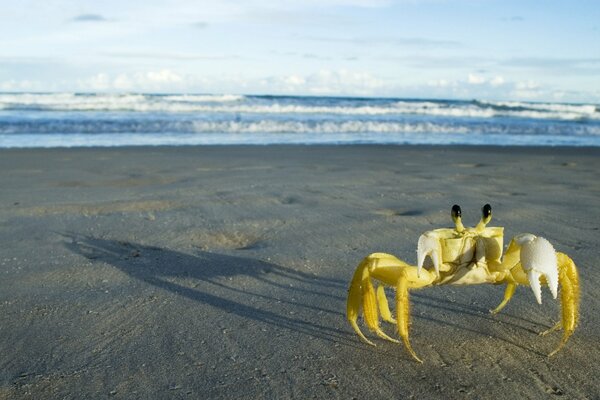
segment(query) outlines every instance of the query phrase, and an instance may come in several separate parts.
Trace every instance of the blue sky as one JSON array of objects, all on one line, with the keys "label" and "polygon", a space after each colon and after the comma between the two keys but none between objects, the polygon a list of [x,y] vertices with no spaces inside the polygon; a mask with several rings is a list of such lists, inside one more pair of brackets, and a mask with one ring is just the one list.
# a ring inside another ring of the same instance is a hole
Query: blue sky
[{"label": "blue sky", "polygon": [[243,0],[93,1],[83,0],[12,1],[0,0],[0,91],[201,92],[208,93],[378,96],[584,102],[600,103],[600,1],[595,1],[391,0]]}]

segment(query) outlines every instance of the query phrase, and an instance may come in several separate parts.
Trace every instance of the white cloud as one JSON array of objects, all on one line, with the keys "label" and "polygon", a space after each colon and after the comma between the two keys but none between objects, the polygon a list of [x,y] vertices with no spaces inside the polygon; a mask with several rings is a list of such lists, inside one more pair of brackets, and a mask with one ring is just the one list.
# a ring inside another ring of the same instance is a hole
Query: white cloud
[{"label": "white cloud", "polygon": [[156,71],[137,72],[129,74],[123,73],[112,76],[106,73],[99,73],[87,79],[82,79],[78,81],[78,86],[80,90],[89,91],[140,91],[144,92],[149,91],[177,91],[184,88],[187,79],[182,76],[168,69],[163,69]]},{"label": "white cloud", "polygon": [[504,84],[505,82],[504,78],[501,76],[496,76],[493,78],[489,80],[490,85],[496,87]]},{"label": "white cloud", "polygon": [[474,74],[473,75],[472,73],[468,75],[467,81],[469,84],[476,85],[480,85],[486,83],[486,78],[485,78],[482,76]]},{"label": "white cloud", "polygon": [[467,82],[472,85],[489,85],[493,87],[497,87],[502,85],[505,83],[505,79],[501,76],[498,75],[493,77],[487,77],[480,75],[470,73],[467,78]]},{"label": "white cloud", "polygon": [[111,79],[106,73],[100,73],[93,76],[86,80],[80,80],[79,84],[84,91],[90,90],[97,91],[103,91],[111,88]]},{"label": "white cloud", "polygon": [[299,74],[294,74],[261,78],[250,78],[242,76],[223,75],[203,76],[188,74],[181,74],[169,69],[163,69],[156,71],[144,71],[112,75],[105,73],[99,73],[86,79],[79,80],[78,89],[84,91],[105,91],[174,92],[233,93],[258,93],[304,95],[341,95],[376,96],[378,92],[386,88],[386,82],[368,73],[343,69],[337,70],[322,70],[305,75]]},{"label": "white cloud", "polygon": [[5,81],[0,81],[0,91],[10,92],[13,91],[39,91],[41,87],[41,83],[37,81],[27,80],[18,80],[12,79]]},{"label": "white cloud", "polygon": [[[567,92],[541,84],[532,80],[521,81],[508,79],[501,75],[469,73],[464,79],[450,79],[442,78],[429,80],[426,84],[427,89],[421,88],[421,92],[427,92],[430,96],[440,98],[482,99],[485,100],[518,100],[531,101],[547,99],[559,101],[571,101],[581,95],[581,93],[573,92]],[[410,93],[401,95],[411,95],[415,92],[419,92],[419,86],[410,88]],[[396,91],[402,91],[402,88],[397,88]]]},{"label": "white cloud", "polygon": [[156,72],[151,71],[142,76],[142,78],[150,82],[158,83],[162,84],[163,83],[178,83],[183,81],[183,78],[179,75],[168,69],[164,69]]},{"label": "white cloud", "polygon": [[450,81],[446,79],[435,79],[433,80],[429,80],[427,83],[428,86],[436,88],[444,88],[452,86],[456,86],[456,82]]},{"label": "white cloud", "polygon": [[540,88],[540,85],[534,81],[528,80],[529,81],[519,82],[515,83],[515,88],[519,90],[536,90]]},{"label": "white cloud", "polygon": [[325,69],[314,73],[302,76],[297,74],[293,75],[273,77],[265,79],[261,81],[262,85],[269,88],[268,90],[274,93],[301,94],[328,95],[375,95],[377,91],[385,86],[384,81],[368,73],[351,71],[344,69],[334,71]]}]

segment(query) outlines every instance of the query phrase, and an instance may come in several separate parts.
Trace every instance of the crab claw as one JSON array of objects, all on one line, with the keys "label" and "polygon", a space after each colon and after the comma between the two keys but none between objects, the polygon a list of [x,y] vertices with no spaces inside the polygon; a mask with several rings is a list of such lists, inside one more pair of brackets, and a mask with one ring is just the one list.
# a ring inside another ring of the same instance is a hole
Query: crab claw
[{"label": "crab claw", "polygon": [[544,277],[554,298],[557,299],[558,283],[558,265],[556,252],[550,242],[544,238],[529,234],[522,234],[515,238],[516,242],[521,245],[520,258],[523,269],[527,275],[530,285],[538,303],[541,304],[541,288],[540,277]]},{"label": "crab claw", "polygon": [[419,237],[417,251],[418,258],[417,271],[417,275],[420,276],[420,272],[423,266],[425,259],[428,255],[431,257],[436,274],[439,278],[439,274],[441,259],[440,261],[441,251],[440,246],[438,238],[428,233],[425,233]]}]

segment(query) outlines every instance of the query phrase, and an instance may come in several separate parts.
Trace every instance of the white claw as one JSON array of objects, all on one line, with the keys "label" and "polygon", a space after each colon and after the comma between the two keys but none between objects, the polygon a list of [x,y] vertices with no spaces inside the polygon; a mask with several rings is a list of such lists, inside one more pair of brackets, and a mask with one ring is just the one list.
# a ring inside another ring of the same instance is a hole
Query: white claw
[{"label": "white claw", "polygon": [[417,252],[418,254],[417,273],[420,277],[420,272],[424,263],[425,259],[429,254],[433,262],[434,268],[437,276],[439,277],[439,272],[441,260],[440,259],[440,246],[438,238],[427,233],[419,236]]},{"label": "white claw", "polygon": [[530,286],[533,292],[538,303],[538,304],[542,304],[541,293],[541,286],[539,278],[540,278],[541,274],[534,270],[530,270],[532,271],[527,272],[527,274],[529,281]]},{"label": "white claw", "polygon": [[527,273],[530,285],[539,304],[541,304],[541,285],[539,279],[542,275],[545,278],[554,299],[557,299],[558,283],[558,265],[556,252],[550,242],[544,238],[535,236],[530,234],[522,234],[515,238],[516,242],[521,245],[520,257],[523,270]]}]

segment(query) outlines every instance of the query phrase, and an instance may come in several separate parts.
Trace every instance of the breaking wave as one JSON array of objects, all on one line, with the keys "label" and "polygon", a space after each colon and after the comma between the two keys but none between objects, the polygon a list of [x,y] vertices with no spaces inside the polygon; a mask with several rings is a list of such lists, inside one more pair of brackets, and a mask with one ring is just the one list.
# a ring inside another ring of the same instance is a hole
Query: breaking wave
[{"label": "breaking wave", "polygon": [[600,108],[593,104],[570,104],[546,103],[429,100],[431,101],[387,99],[315,98],[230,95],[158,95],[136,94],[85,94],[61,93],[59,94],[0,94],[0,110],[10,111],[99,112],[142,112],[248,114],[277,114],[302,115],[311,114],[383,116],[388,115],[415,115],[463,118],[490,118],[505,117],[529,119],[571,120],[579,121],[592,120],[600,120]]}]

